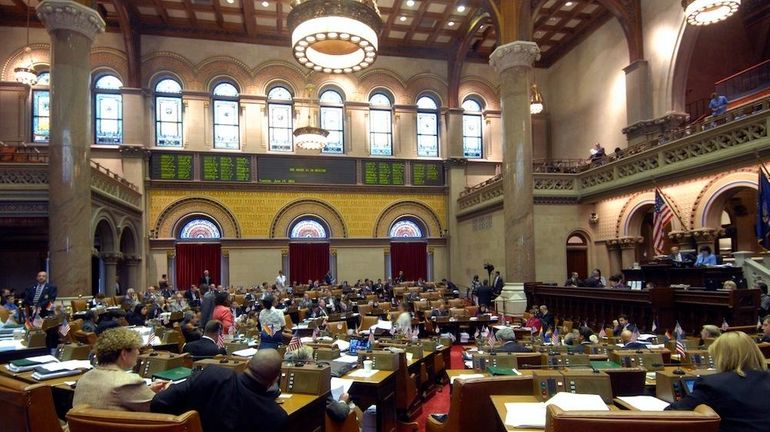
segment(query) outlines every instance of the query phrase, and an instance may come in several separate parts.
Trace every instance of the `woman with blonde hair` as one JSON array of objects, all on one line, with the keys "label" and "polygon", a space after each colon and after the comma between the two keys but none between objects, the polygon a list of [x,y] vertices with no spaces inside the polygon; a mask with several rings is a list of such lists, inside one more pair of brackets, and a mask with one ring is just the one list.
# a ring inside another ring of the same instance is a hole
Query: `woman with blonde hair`
[{"label": "woman with blonde hair", "polygon": [[718,337],[708,349],[718,371],[717,374],[699,377],[691,393],[668,407],[669,410],[691,410],[701,404],[706,404],[721,416],[720,432],[770,431],[770,419],[766,407],[766,398],[770,391],[770,374],[764,357],[756,344],[747,334],[738,331],[725,333]]}]

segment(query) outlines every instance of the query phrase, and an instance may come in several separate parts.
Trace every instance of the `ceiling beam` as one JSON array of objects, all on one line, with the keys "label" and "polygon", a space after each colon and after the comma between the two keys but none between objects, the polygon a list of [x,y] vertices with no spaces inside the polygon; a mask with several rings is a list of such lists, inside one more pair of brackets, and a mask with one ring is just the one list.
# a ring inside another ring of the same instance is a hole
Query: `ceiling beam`
[{"label": "ceiling beam", "polygon": [[283,4],[282,0],[278,0],[276,3],[276,28],[278,33],[281,33],[283,30]]},{"label": "ceiling beam", "polygon": [[537,67],[547,68],[551,66],[581,43],[596,30],[613,18],[612,14],[608,10],[603,10],[596,14],[592,20],[586,21],[578,27],[574,35],[561,41],[553,41],[553,47],[543,54],[540,59],[535,65]]},{"label": "ceiling beam", "polygon": [[191,25],[193,26],[197,26],[197,19],[190,0],[183,0],[186,12]]},{"label": "ceiling beam", "polygon": [[161,2],[161,0],[152,0],[155,7],[164,24],[168,24],[169,18],[167,11],[164,8]]},{"label": "ceiling beam", "polygon": [[136,14],[130,9],[129,0],[111,0],[114,6],[118,17],[120,27],[124,42],[128,65],[128,77],[125,77],[127,87],[141,88],[141,35],[140,33],[141,25]]},{"label": "ceiling beam", "polygon": [[[383,31],[381,32],[381,36],[385,36],[389,33],[402,6],[403,0],[395,0],[393,6],[388,14],[388,18],[386,22],[383,27]],[[413,20],[417,19],[417,17],[412,17]]]},{"label": "ceiling beam", "polygon": [[244,24],[247,35],[253,38],[257,35],[254,4],[254,0],[242,0],[242,4],[244,17]]},{"label": "ceiling beam", "polygon": [[[423,18],[424,14],[428,8],[430,1],[422,0],[418,9],[416,13],[416,18],[413,20],[409,30],[403,39],[406,41],[410,41]],[[451,5],[447,5],[447,9],[451,7]],[[430,31],[435,31],[435,29],[430,29]]]},{"label": "ceiling beam", "polygon": [[223,21],[224,23],[221,7],[219,0],[212,0],[212,4],[214,9],[216,20],[218,27],[223,28]]}]

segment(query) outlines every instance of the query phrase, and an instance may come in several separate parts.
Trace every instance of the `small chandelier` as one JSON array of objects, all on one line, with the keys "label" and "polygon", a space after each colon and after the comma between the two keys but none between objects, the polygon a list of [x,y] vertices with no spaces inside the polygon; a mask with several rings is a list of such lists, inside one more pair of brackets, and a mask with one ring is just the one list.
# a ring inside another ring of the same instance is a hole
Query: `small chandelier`
[{"label": "small chandelier", "polygon": [[308,150],[321,150],[327,143],[327,138],[329,134],[329,131],[315,126],[305,126],[295,129],[293,133],[295,142],[298,147]]},{"label": "small chandelier", "polygon": [[539,114],[544,110],[544,104],[542,95],[538,89],[536,84],[532,84],[530,92],[530,112],[532,115]]},{"label": "small chandelier", "polygon": [[288,14],[287,22],[292,34],[292,47],[295,59],[304,66],[318,72],[339,74],[357,72],[368,67],[375,61],[378,50],[378,36],[382,27],[382,21],[375,0],[294,0],[292,11]]},{"label": "small chandelier", "polygon": [[14,68],[14,77],[17,82],[30,86],[34,86],[37,82],[37,75],[32,67],[31,50],[29,39],[30,25],[30,13],[31,7],[25,4],[27,8],[26,41],[26,45],[24,49],[24,55],[26,58],[26,62],[27,66],[22,66]]},{"label": "small chandelier", "polygon": [[737,11],[741,4],[741,0],[682,0],[682,6],[685,10],[685,15],[688,23],[692,25],[707,25],[724,20],[731,16]]}]

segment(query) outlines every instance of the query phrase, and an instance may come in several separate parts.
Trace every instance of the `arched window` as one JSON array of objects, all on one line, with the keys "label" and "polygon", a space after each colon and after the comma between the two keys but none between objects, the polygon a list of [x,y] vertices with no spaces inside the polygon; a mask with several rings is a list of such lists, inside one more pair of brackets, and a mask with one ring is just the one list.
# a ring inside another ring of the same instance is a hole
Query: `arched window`
[{"label": "arched window", "polygon": [[95,134],[95,144],[121,144],[123,136],[122,121],[122,96],[119,89],[124,86],[120,79],[113,75],[103,75],[95,81],[93,90],[94,98]]},{"label": "arched window", "polygon": [[221,232],[218,226],[212,221],[206,218],[199,218],[201,217],[191,219],[184,224],[179,233],[179,239],[221,239]]},{"label": "arched window", "polygon": [[482,158],[483,154],[482,151],[482,109],[481,105],[478,101],[469,98],[463,102],[462,107],[464,109],[463,120],[463,149],[464,157],[469,158]]},{"label": "arched window", "polygon": [[343,99],[339,92],[332,90],[326,90],[320,94],[320,127],[329,132],[327,143],[322,150],[322,153],[329,153],[340,154],[344,153],[344,114]]},{"label": "arched window", "polygon": [[292,226],[290,232],[290,239],[323,239],[328,238],[327,230],[321,222],[313,218],[304,218],[295,222]]},{"label": "arched window", "polygon": [[272,88],[268,93],[268,109],[269,151],[289,152],[293,151],[293,99],[292,95],[287,88],[279,86]]},{"label": "arched window", "polygon": [[232,84],[227,82],[223,82],[216,85],[213,89],[212,95],[213,115],[214,148],[225,149],[239,149],[239,90]]},{"label": "arched window", "polygon": [[419,224],[414,221],[410,219],[399,219],[392,225],[389,233],[391,238],[423,238],[423,231]]},{"label": "arched window", "polygon": [[417,101],[417,155],[421,157],[438,157],[438,106],[436,102],[432,97],[426,96],[422,96]]},{"label": "arched window", "polygon": [[161,80],[156,84],[155,89],[156,133],[156,145],[160,147],[182,147],[183,124],[182,109],[181,85],[175,80],[167,78]]},{"label": "arched window", "polygon": [[392,156],[392,106],[391,99],[383,93],[375,93],[370,98],[370,154],[373,156]]},{"label": "arched window", "polygon": [[50,81],[50,74],[47,72],[40,72],[38,76],[37,82],[32,91],[32,142],[45,143],[49,142],[50,128],[50,92],[48,88]]}]

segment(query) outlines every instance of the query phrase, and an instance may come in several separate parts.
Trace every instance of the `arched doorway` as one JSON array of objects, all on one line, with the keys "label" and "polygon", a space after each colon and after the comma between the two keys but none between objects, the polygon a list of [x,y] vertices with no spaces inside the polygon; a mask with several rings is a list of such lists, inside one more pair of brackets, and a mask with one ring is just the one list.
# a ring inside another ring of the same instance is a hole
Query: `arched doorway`
[{"label": "arched doorway", "polygon": [[222,230],[217,221],[207,215],[191,215],[184,218],[177,224],[176,239],[175,272],[171,281],[178,290],[188,290],[192,284],[200,284],[205,271],[208,270],[209,280],[209,285],[223,284],[221,266],[221,246]]},{"label": "arched doorway", "polygon": [[404,280],[415,281],[421,278],[425,280],[432,279],[429,262],[429,256],[427,252],[426,229],[423,221],[413,216],[405,216],[395,220],[391,226],[389,232],[390,240],[390,271],[392,278],[396,277],[403,271]]},{"label": "arched doorway", "polygon": [[[654,242],[654,230],[655,208],[654,203],[644,202],[636,207],[627,222],[626,235],[630,237],[641,237],[641,242],[636,244],[634,252],[633,262],[644,263],[650,261],[657,255]],[[668,222],[663,228],[664,235],[662,244],[660,249],[663,251],[668,251],[672,244],[667,234],[672,231],[672,223]],[[628,266],[632,264],[627,258],[624,252],[624,260],[623,265]]]},{"label": "arched doorway", "polygon": [[717,242],[716,249],[721,256],[728,256],[737,251],[744,251],[759,252],[759,247],[756,240],[756,233],[755,229],[756,223],[757,191],[751,186],[737,186],[725,190],[714,196],[706,210],[704,226],[711,227],[720,227],[723,231]]},{"label": "arched doorway", "polygon": [[120,250],[121,258],[117,263],[115,281],[108,281],[107,293],[112,295],[125,294],[128,288],[138,289],[137,283],[139,256],[134,232],[131,227],[124,227],[121,233],[120,240]]},{"label": "arched doorway", "polygon": [[97,224],[94,234],[94,241],[93,246],[95,253],[92,254],[92,265],[91,269],[92,275],[92,284],[91,291],[93,296],[99,293],[107,293],[106,288],[109,284],[108,278],[111,276],[114,278],[114,272],[108,275],[108,266],[114,266],[117,254],[115,242],[116,234],[114,227],[107,219],[101,219]]},{"label": "arched doorway", "polygon": [[318,280],[322,282],[325,275],[330,272],[333,278],[336,271],[330,258],[329,238],[331,237],[328,224],[320,217],[313,215],[306,215],[296,218],[289,226],[288,236],[290,240],[289,247],[289,257],[288,280],[302,284]]},{"label": "arched doorway", "polygon": [[588,243],[586,238],[583,233],[577,232],[573,232],[568,236],[566,244],[567,276],[568,277],[574,272],[578,273],[579,277],[583,279],[588,277]]}]

